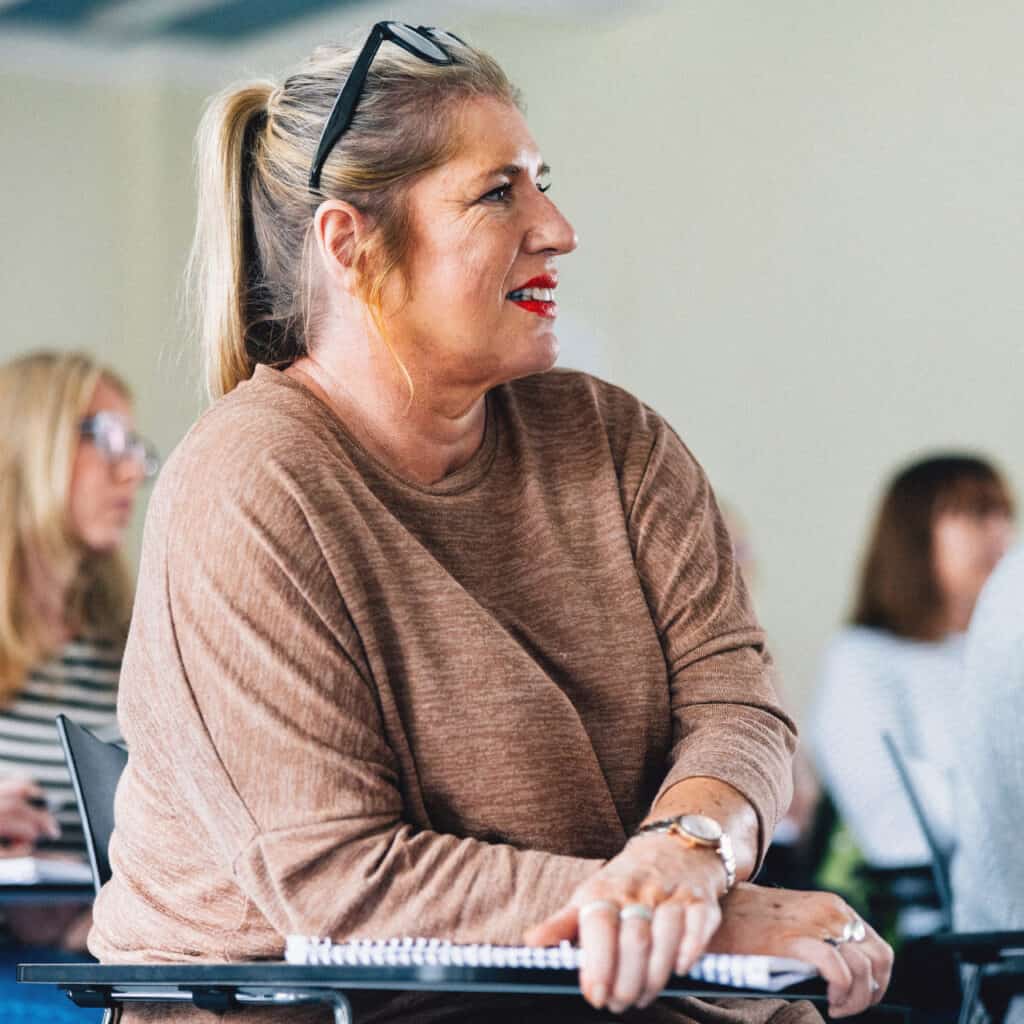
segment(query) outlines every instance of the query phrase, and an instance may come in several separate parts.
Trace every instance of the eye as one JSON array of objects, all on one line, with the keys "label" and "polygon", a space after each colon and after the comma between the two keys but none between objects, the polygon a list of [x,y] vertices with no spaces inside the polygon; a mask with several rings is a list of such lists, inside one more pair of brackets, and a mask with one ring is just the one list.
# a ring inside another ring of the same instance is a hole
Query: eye
[{"label": "eye", "polygon": [[511,183],[506,183],[489,191],[481,197],[481,201],[490,202],[504,203],[510,200],[512,189]]}]

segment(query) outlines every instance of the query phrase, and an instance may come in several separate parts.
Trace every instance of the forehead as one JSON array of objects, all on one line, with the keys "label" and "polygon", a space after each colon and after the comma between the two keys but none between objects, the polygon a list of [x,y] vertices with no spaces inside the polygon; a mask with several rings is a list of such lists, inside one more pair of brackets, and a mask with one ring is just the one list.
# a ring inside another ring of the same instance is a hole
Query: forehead
[{"label": "forehead", "polygon": [[113,412],[130,419],[132,412],[132,403],[107,377],[100,377],[86,410],[85,415],[89,416],[101,411]]},{"label": "forehead", "polygon": [[530,175],[535,175],[543,162],[540,152],[523,115],[516,107],[506,102],[491,98],[476,98],[463,103],[454,117],[454,131],[456,138],[456,150],[454,156],[437,170],[439,181],[452,185],[511,166],[520,167]]}]

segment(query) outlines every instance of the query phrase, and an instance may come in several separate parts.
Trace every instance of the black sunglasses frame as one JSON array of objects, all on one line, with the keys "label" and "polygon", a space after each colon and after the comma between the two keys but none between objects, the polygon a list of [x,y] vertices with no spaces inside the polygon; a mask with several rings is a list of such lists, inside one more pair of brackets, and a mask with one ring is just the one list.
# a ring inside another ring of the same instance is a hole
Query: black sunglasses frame
[{"label": "black sunglasses frame", "polygon": [[[336,99],[321,135],[311,167],[308,186],[313,193],[319,190],[322,170],[328,156],[349,126],[364,89],[370,66],[383,42],[390,41],[411,54],[431,64],[442,66],[458,63],[441,41],[440,35],[448,36],[462,45],[467,45],[453,33],[427,26],[415,26],[393,21],[382,21],[374,25]],[[443,59],[416,46],[414,42],[399,33],[396,29],[421,37],[428,46],[443,53]]]}]

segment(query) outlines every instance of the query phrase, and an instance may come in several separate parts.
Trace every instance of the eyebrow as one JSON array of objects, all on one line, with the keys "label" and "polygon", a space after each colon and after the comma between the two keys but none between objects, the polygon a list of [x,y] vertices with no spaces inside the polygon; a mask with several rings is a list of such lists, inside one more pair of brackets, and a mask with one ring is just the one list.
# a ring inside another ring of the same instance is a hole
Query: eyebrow
[{"label": "eyebrow", "polygon": [[[516,164],[509,164],[489,171],[480,176],[480,180],[486,180],[501,175],[514,179],[524,173],[524,168]],[[549,175],[551,170],[547,163],[543,163],[539,168],[537,172],[537,177],[543,177]]]}]

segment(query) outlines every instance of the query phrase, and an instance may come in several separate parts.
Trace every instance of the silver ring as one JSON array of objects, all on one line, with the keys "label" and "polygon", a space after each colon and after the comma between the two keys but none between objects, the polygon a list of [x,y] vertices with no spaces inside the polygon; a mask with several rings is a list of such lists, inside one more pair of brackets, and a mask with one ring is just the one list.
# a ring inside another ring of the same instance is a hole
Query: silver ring
[{"label": "silver ring", "polygon": [[620,912],[620,908],[618,904],[612,901],[603,899],[588,901],[580,907],[578,913],[578,920],[581,924],[587,916],[598,911],[609,911],[616,915]]},{"label": "silver ring", "polygon": [[872,993],[879,991],[881,987],[878,981],[874,977],[870,977],[869,982],[869,988]]},{"label": "silver ring", "polygon": [[650,922],[653,918],[653,910],[648,906],[641,903],[632,903],[623,907],[619,912],[619,917],[621,921],[625,921],[629,919],[641,919]]},{"label": "silver ring", "polygon": [[862,942],[866,937],[866,928],[859,916],[847,921],[840,936],[827,936],[822,940],[834,947],[850,942]]}]

